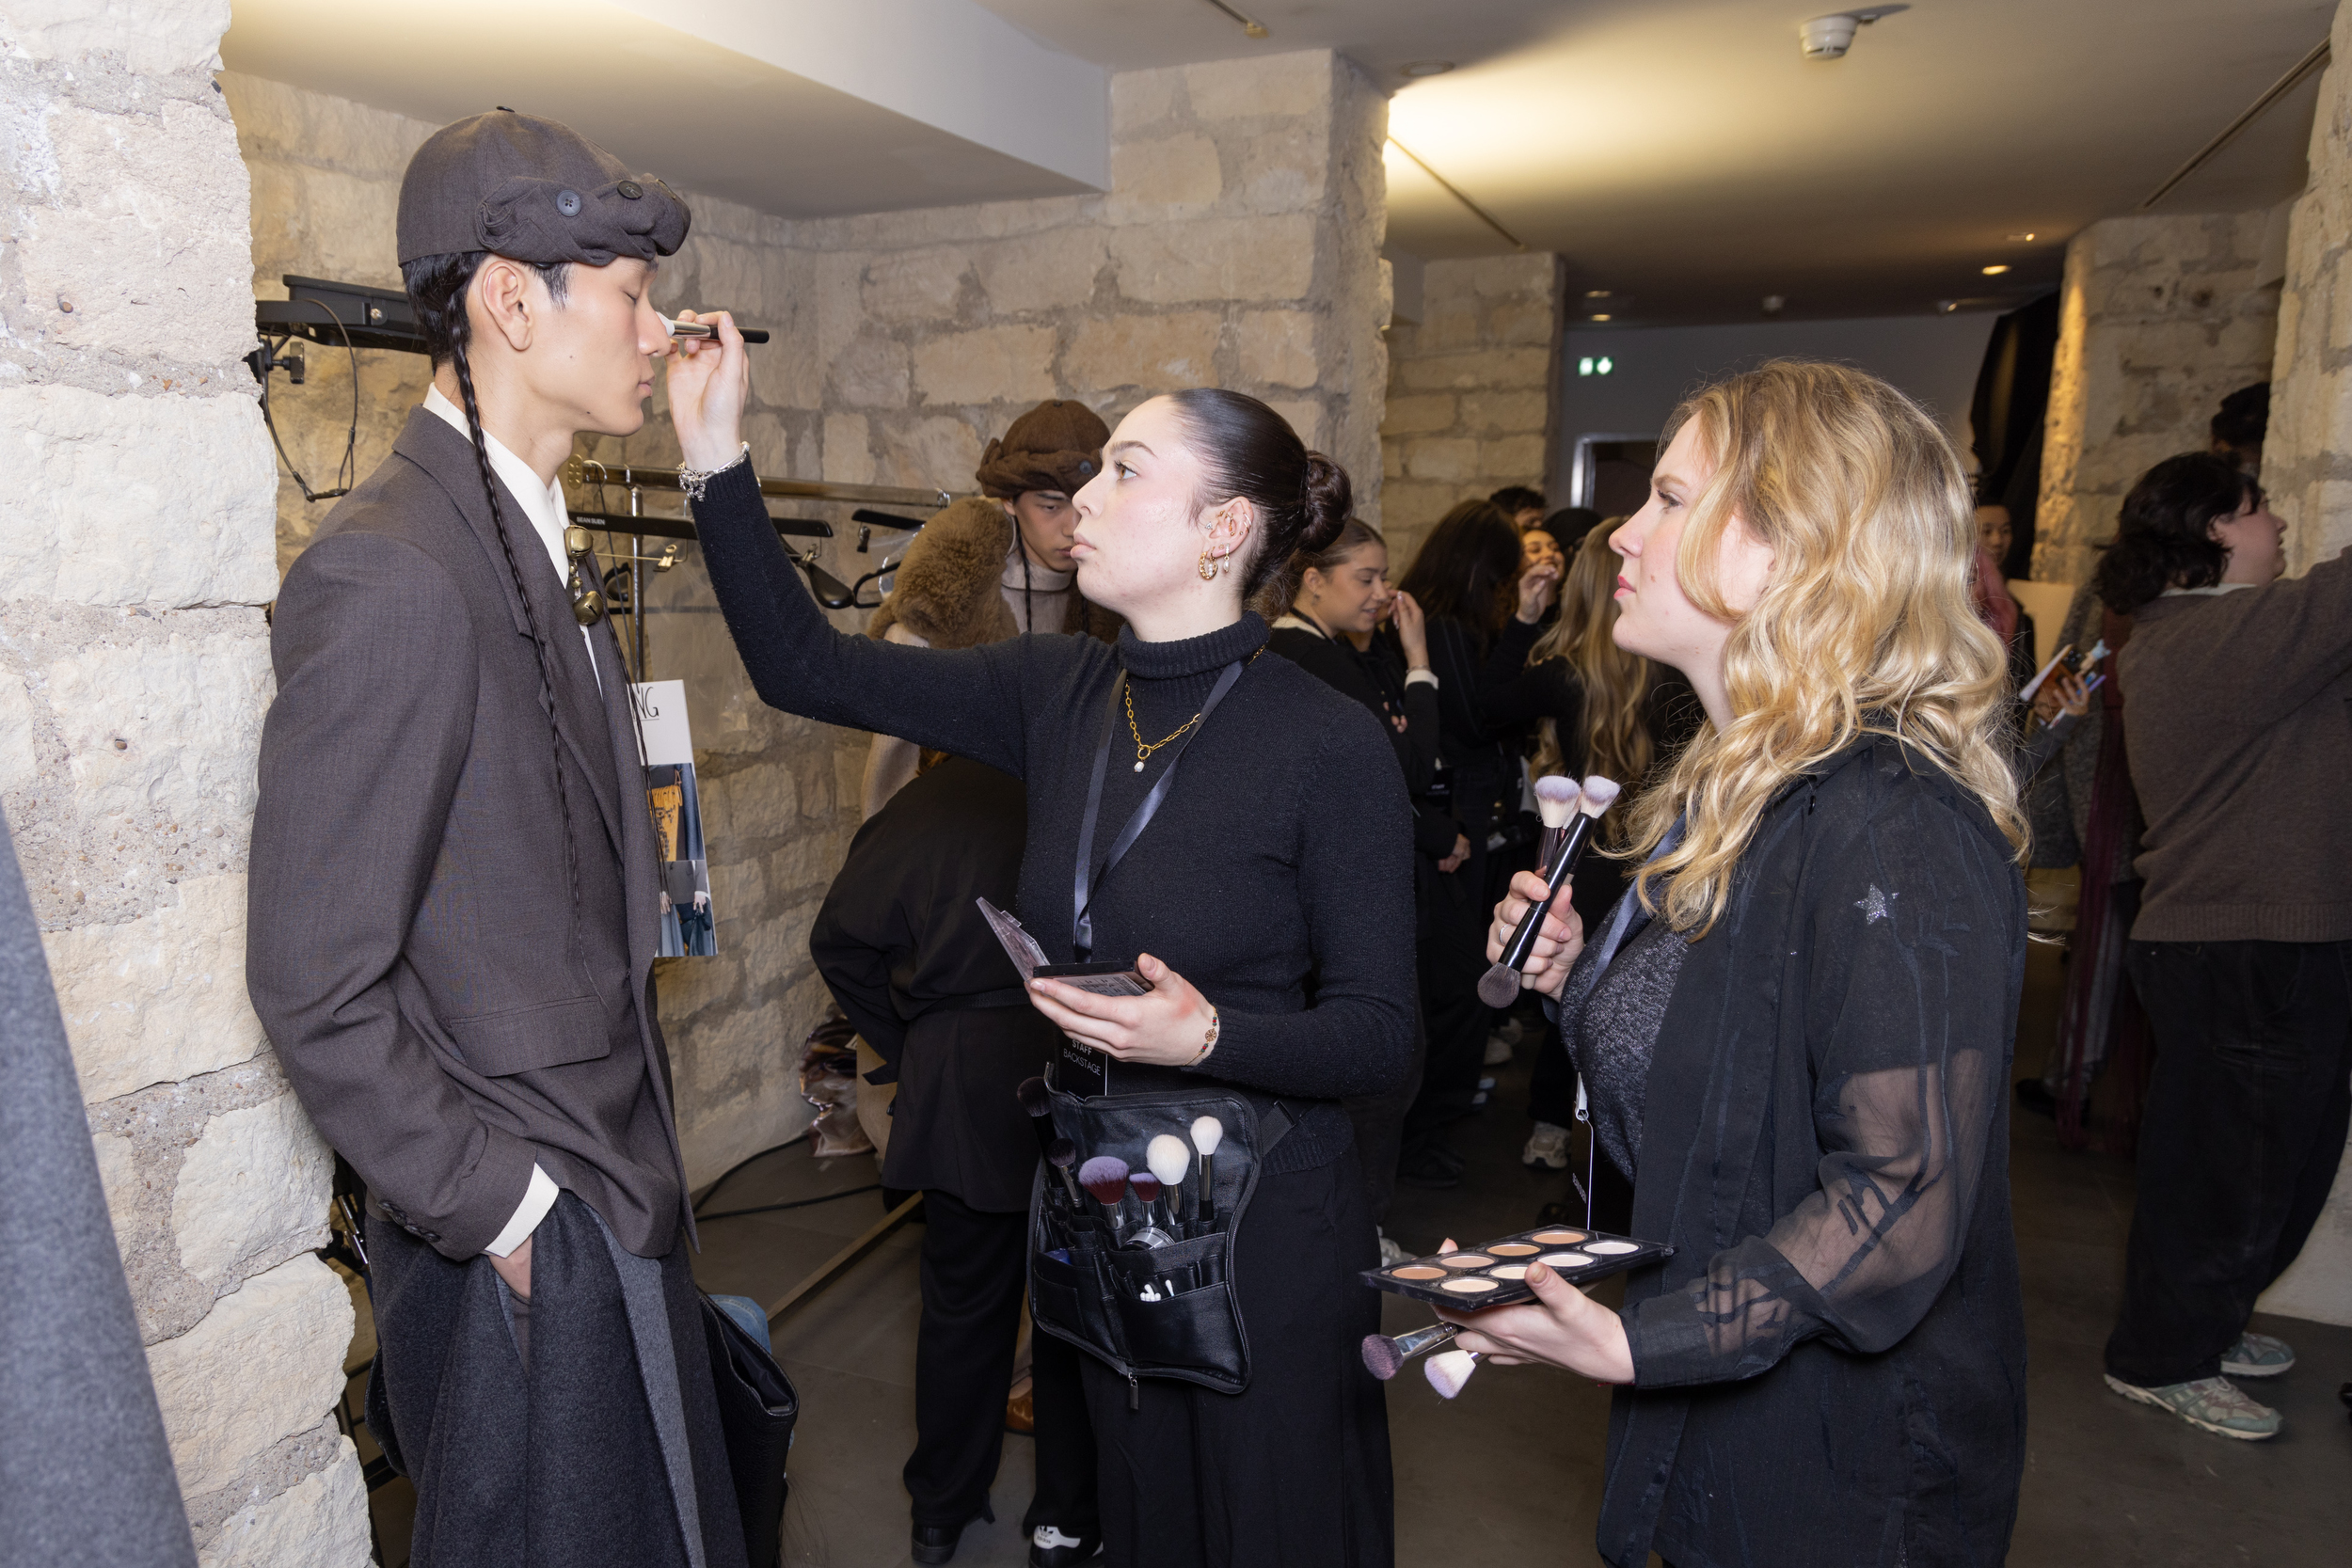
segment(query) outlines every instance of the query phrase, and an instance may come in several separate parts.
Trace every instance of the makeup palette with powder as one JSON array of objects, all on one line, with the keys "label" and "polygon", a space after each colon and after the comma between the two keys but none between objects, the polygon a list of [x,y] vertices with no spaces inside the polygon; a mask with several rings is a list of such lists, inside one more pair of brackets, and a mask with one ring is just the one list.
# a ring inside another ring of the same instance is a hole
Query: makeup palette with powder
[{"label": "makeup palette with powder", "polygon": [[1568,1226],[1547,1226],[1478,1246],[1408,1259],[1389,1267],[1364,1272],[1363,1278],[1374,1287],[1420,1300],[1460,1307],[1478,1307],[1521,1303],[1534,1298],[1525,1280],[1528,1265],[1539,1261],[1573,1284],[1583,1284],[1671,1256],[1674,1247]]}]

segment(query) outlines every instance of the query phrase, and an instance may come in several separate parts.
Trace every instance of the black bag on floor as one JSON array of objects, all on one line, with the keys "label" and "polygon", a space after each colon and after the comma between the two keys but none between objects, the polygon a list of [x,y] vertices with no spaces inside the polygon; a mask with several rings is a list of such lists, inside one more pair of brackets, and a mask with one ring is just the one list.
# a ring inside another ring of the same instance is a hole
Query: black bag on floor
[{"label": "black bag on floor", "polygon": [[1098,1155],[1116,1155],[1136,1171],[1149,1171],[1145,1153],[1153,1135],[1170,1133],[1193,1148],[1189,1131],[1196,1117],[1213,1116],[1223,1125],[1222,1139],[1211,1163],[1212,1219],[1201,1219],[1198,1156],[1184,1185],[1184,1220],[1170,1245],[1135,1245],[1147,1222],[1131,1195],[1118,1223],[1082,1188],[1073,1206],[1059,1175],[1041,1166],[1031,1209],[1031,1311],[1037,1326],[1088,1352],[1128,1379],[1161,1377],[1192,1382],[1227,1393],[1241,1393],[1250,1377],[1248,1344],[1232,1267],[1232,1243],[1257,1182],[1264,1148],[1289,1130],[1279,1105],[1263,1122],[1248,1101],[1228,1090],[1175,1090],[1081,1099],[1056,1088],[1048,1093],[1055,1127],[1076,1145],[1080,1163]]},{"label": "black bag on floor", "polygon": [[781,1525],[788,1490],[786,1468],[798,1412],[796,1392],[770,1350],[705,1295],[700,1303],[728,1463],[739,1503],[750,1568],[777,1568],[781,1554]]}]

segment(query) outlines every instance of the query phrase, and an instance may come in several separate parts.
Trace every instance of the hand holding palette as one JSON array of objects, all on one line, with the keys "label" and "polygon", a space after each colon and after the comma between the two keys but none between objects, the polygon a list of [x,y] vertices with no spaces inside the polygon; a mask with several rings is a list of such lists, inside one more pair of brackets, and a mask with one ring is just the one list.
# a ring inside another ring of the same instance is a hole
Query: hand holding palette
[{"label": "hand holding palette", "polygon": [[1517,1234],[1486,1245],[1415,1259],[1362,1274],[1367,1283],[1380,1290],[1461,1309],[1524,1303],[1535,1297],[1525,1280],[1528,1264],[1539,1261],[1572,1284],[1581,1285],[1672,1256],[1672,1246],[1556,1225]]}]

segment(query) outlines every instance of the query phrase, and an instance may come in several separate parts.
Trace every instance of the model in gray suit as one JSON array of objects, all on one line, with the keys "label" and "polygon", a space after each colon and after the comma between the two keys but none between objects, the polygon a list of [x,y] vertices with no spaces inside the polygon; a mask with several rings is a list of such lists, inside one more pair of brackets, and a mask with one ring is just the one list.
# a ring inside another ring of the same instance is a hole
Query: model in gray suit
[{"label": "model in gray suit", "polygon": [[271,634],[278,690],[264,731],[252,858],[247,968],[251,996],[303,1104],[369,1187],[370,1282],[380,1349],[368,1400],[371,1427],[419,1491],[414,1563],[739,1565],[746,1560],[685,1247],[692,1227],[650,972],[658,942],[660,869],[620,649],[609,623],[581,626],[565,578],[560,468],[579,430],[632,434],[669,336],[646,297],[655,261],[682,243],[690,219],[678,198],[554,123],[501,111],[444,128],[419,150],[400,195],[399,258],[435,366],[435,388],[378,469],[341,503],[283,583]]}]

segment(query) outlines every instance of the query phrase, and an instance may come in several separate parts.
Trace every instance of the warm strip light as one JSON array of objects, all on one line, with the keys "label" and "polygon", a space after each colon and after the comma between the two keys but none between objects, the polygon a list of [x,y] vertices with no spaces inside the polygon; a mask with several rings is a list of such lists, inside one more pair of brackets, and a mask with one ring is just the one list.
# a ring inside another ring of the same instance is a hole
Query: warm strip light
[{"label": "warm strip light", "polygon": [[1981,270],[1984,276],[1990,277],[2000,276],[2011,270],[2008,264],[1997,263],[1984,266]]}]

